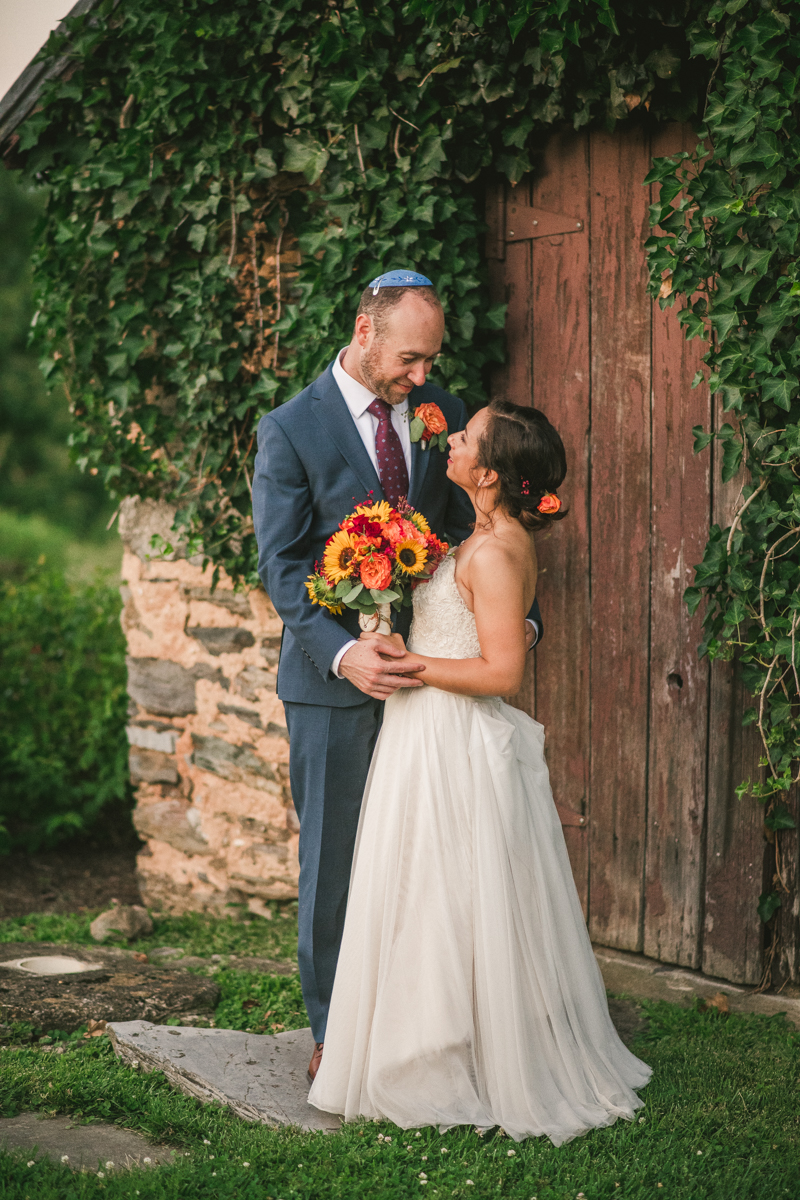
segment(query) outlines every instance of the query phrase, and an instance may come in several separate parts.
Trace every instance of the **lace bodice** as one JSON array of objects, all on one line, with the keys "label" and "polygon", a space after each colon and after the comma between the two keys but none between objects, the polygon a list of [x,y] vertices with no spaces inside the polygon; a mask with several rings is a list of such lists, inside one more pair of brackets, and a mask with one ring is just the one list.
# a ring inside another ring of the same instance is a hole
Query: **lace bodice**
[{"label": "lace bodice", "polygon": [[481,654],[474,616],[466,606],[458,590],[455,580],[455,560],[451,555],[442,562],[430,581],[419,585],[413,593],[413,618],[407,647],[414,652],[442,658],[476,658]]}]

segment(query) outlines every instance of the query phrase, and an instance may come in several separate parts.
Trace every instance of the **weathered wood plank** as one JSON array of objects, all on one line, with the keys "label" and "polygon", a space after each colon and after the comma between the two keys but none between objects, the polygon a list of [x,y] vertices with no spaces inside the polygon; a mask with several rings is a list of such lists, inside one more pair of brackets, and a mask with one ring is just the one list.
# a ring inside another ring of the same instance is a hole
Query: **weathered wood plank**
[{"label": "weathered wood plank", "polygon": [[[693,454],[692,426],[709,427],[712,405],[706,385],[691,390],[691,380],[701,365],[705,344],[699,338],[687,343],[675,311],[653,306],[653,345],[650,702],[650,730],[645,887],[644,954],[653,958],[694,968],[699,967],[703,904],[708,697],[708,662],[698,660],[697,648],[702,636],[702,613],[690,619],[682,594],[694,578],[693,566],[701,560],[710,525],[710,456]],[[689,126],[671,125],[660,128],[652,137],[651,152],[654,158],[693,148],[697,138]]]},{"label": "weathered wood plank", "polygon": [[709,765],[705,899],[702,965],[704,973],[740,983],[755,984],[760,981],[763,963],[763,928],[757,913],[758,900],[763,888],[764,860],[763,813],[760,805],[749,797],[739,800],[734,792],[741,780],[760,778],[759,748],[753,735],[753,727],[741,727],[742,712],[753,702],[744,691],[733,664],[716,661],[711,669],[709,736]]},{"label": "weathered wood plank", "polygon": [[[778,935],[778,953],[772,969],[772,982],[774,986],[780,986],[787,982],[800,983],[800,894],[798,888],[800,881],[800,831],[796,828],[780,832],[778,844],[778,862],[782,882],[787,890],[782,896],[782,905],[777,915]],[[800,805],[796,786],[786,799],[787,807],[797,826],[800,821]]]},{"label": "weathered wood plank", "polygon": [[[532,309],[531,242],[518,242],[504,246],[504,261],[489,262],[491,298],[493,302],[504,301],[507,305],[505,330],[506,338],[506,359],[504,364],[493,371],[491,391],[493,397],[503,397],[528,406],[532,401]],[[516,201],[526,205],[530,203],[531,186],[527,179],[511,189],[503,180],[499,189],[494,184],[487,193],[487,223],[492,231],[505,233],[505,213],[507,205]],[[533,714],[535,705],[536,652],[529,654],[521,690],[514,696],[506,697],[511,704],[523,711]]]},{"label": "weathered wood plank", "polygon": [[[756,911],[763,885],[765,848],[762,807],[751,798],[738,799],[734,790],[743,779],[761,779],[761,749],[757,731],[753,726],[742,728],[742,714],[752,701],[745,692],[734,664],[715,661],[710,670],[709,749],[705,909],[701,968],[707,973],[738,983],[759,983],[763,967],[763,927]],[[730,525],[744,474],[724,485],[720,479],[721,453],[712,452],[712,520],[724,528]],[[714,400],[714,421],[718,428],[725,420],[718,398]]]},{"label": "weathered wood plank", "polygon": [[[561,494],[570,514],[547,535],[536,538],[540,569],[539,598],[546,630],[545,641],[536,656],[535,715],[545,727],[551,781],[556,802],[571,811],[588,817],[590,741],[589,691],[591,608],[588,567],[590,382],[589,261],[589,135],[570,132],[552,137],[532,188],[532,204],[551,211],[574,213],[584,221],[583,232],[532,241],[533,404],[547,414],[564,439],[569,471]],[[565,825],[564,832],[579,896],[586,913],[588,898],[588,828]]]},{"label": "weathered wood plank", "polygon": [[[507,358],[504,370],[499,374],[493,394],[502,394],[515,403],[530,404],[532,395],[532,315],[531,292],[531,241],[521,241],[506,244],[505,273],[505,290],[508,305],[506,319]],[[524,181],[507,191],[505,204],[510,205],[516,200],[523,204],[530,204],[530,182]]]},{"label": "weathered wood plank", "polygon": [[650,577],[650,405],[651,307],[646,292],[646,271],[642,245],[648,231],[646,190],[641,185],[650,163],[648,140],[640,129],[613,134],[593,133],[590,140],[591,222],[592,420],[590,442],[592,469],[591,531],[592,597],[591,724],[592,728],[589,928],[594,941],[634,952],[642,949],[643,882],[647,788],[649,595]]}]

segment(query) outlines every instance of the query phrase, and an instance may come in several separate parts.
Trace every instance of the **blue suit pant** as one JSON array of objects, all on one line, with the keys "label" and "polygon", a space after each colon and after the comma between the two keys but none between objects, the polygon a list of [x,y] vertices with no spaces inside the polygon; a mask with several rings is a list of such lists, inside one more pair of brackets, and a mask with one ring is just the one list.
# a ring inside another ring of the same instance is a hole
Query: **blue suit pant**
[{"label": "blue suit pant", "polygon": [[344,924],[353,853],[363,793],[383,713],[383,702],[367,698],[365,702],[348,708],[286,702],[284,706],[290,738],[290,775],[293,800],[300,822],[299,855],[300,863],[298,960],[303,994],[315,1042],[324,1042],[328,1011]]}]

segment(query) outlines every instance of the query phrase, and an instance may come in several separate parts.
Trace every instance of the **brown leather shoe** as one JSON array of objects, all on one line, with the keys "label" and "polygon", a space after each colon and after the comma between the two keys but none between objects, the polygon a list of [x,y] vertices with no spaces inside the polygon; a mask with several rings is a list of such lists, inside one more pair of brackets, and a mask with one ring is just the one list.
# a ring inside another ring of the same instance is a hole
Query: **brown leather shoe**
[{"label": "brown leather shoe", "polygon": [[310,1061],[307,1074],[310,1081],[313,1083],[318,1071],[322,1057],[324,1043],[315,1043],[315,1048]]}]

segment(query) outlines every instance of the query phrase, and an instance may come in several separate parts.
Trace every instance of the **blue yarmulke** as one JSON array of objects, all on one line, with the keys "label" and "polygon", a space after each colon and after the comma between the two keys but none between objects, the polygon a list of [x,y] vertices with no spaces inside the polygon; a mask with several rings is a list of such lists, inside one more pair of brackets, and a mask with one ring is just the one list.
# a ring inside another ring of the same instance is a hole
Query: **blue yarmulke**
[{"label": "blue yarmulke", "polygon": [[393,270],[374,279],[368,286],[373,289],[373,295],[376,295],[381,287],[412,287],[433,286],[431,281],[423,275],[410,270]]}]

